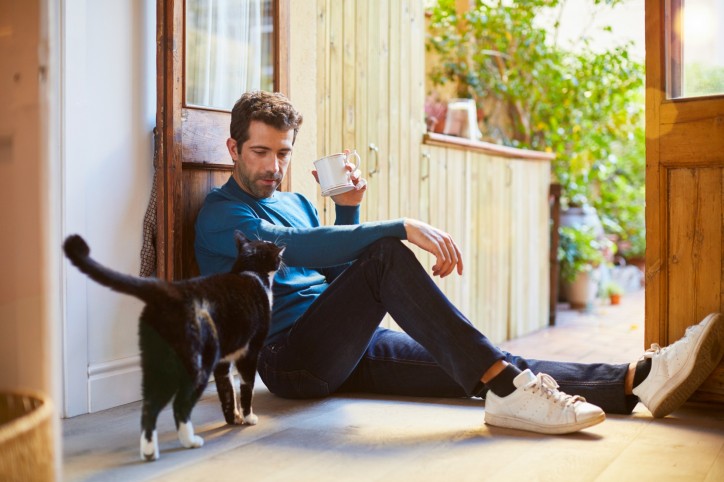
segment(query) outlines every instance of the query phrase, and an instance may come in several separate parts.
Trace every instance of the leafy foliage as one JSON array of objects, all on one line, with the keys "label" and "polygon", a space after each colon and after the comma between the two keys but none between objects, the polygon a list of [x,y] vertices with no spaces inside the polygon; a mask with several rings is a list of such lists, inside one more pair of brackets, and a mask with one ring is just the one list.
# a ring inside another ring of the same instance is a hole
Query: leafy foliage
[{"label": "leafy foliage", "polygon": [[602,263],[605,259],[604,252],[608,241],[596,235],[596,234],[591,226],[582,226],[578,227],[564,226],[559,229],[560,236],[559,241],[558,256],[561,266],[561,275],[564,280],[572,282],[580,272],[588,271]]},{"label": "leafy foliage", "polygon": [[685,76],[684,94],[691,97],[704,95],[719,94],[724,93],[724,67],[709,65],[697,62],[685,64]]},{"label": "leafy foliage", "polygon": [[[458,19],[454,0],[440,0],[431,8],[427,45],[440,61],[430,72],[432,82],[437,85],[455,84],[459,97],[473,97],[485,115],[480,127],[484,136],[512,146],[556,153],[552,171],[564,189],[563,206],[588,202],[598,209],[607,232],[617,235],[633,249],[643,250],[644,230],[644,112],[643,105],[644,70],[642,64],[630,57],[631,44],[624,44],[602,51],[593,50],[587,37],[581,38],[575,50],[557,46],[557,20],[550,29],[536,21],[545,13],[556,15],[565,4],[565,0],[477,0],[475,7]],[[596,4],[616,5],[624,0],[591,0]]]}]

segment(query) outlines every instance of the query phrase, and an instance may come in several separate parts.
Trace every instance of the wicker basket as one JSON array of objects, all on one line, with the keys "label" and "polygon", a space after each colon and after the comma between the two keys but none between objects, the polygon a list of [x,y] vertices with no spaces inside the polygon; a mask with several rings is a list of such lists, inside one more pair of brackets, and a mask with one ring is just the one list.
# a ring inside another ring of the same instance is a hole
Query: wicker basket
[{"label": "wicker basket", "polygon": [[37,393],[27,392],[23,393],[0,393],[0,481],[51,481],[54,476],[54,466],[52,424],[52,403],[48,398]]}]

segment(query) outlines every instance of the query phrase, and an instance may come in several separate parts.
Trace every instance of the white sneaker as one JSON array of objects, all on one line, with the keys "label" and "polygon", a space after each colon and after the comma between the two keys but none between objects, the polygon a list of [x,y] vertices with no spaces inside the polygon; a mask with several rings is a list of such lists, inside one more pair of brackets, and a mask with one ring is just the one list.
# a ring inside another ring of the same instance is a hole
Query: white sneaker
[{"label": "white sneaker", "polygon": [[568,395],[558,390],[558,385],[552,377],[542,372],[535,376],[528,368],[513,379],[516,391],[505,397],[499,397],[489,390],[486,395],[485,408],[485,424],[548,434],[562,434],[575,432],[602,422],[606,419],[604,412],[598,407],[585,401],[584,397]]},{"label": "white sneaker", "polygon": [[652,344],[650,349],[645,352],[644,358],[650,358],[652,363],[649,375],[632,391],[656,418],[663,417],[680,407],[711,373],[718,364],[724,353],[724,321],[720,313],[711,313],[698,324],[688,327],[683,338],[662,349],[658,344]]}]

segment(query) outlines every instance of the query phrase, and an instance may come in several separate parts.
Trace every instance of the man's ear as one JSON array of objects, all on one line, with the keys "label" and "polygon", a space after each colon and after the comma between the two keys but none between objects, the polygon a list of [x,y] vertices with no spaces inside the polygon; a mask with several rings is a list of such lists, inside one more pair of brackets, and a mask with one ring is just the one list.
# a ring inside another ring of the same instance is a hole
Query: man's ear
[{"label": "man's ear", "polygon": [[233,161],[235,162],[238,160],[238,156],[239,154],[237,148],[237,144],[236,140],[231,137],[227,139],[226,144],[228,150],[230,154]]}]

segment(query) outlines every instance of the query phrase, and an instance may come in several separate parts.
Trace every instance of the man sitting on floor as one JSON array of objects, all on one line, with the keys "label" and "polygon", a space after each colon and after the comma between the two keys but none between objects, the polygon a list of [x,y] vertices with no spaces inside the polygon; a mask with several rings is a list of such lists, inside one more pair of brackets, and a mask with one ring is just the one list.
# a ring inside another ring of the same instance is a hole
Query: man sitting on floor
[{"label": "man sitting on floor", "polygon": [[[195,255],[203,275],[229,271],[236,254],[233,233],[237,228],[247,236],[284,244],[284,268],[274,279],[273,318],[267,342],[260,356],[259,374],[271,393],[290,398],[323,397],[335,392],[350,391],[430,397],[484,396],[486,424],[552,434],[575,432],[603,421],[606,413],[630,413],[639,400],[657,417],[663,417],[679,407],[714,369],[724,352],[724,322],[718,313],[689,328],[684,337],[666,349],[653,345],[639,361],[628,364],[585,364],[530,360],[501,351],[471,324],[444,295],[402,240],[406,240],[435,256],[432,275],[441,277],[464,272],[461,253],[453,238],[444,231],[414,219],[359,223],[359,214],[367,183],[352,165],[347,165],[355,189],[332,197],[336,213],[335,226],[321,226],[315,206],[303,195],[277,190],[290,164],[293,147],[302,118],[285,96],[277,93],[255,92],[244,94],[233,108],[227,147],[235,166],[227,183],[209,194],[197,218]],[[388,312],[405,333],[381,328],[379,323]]]}]

